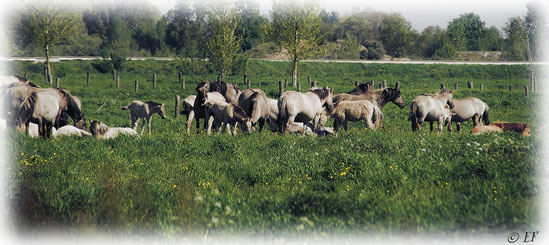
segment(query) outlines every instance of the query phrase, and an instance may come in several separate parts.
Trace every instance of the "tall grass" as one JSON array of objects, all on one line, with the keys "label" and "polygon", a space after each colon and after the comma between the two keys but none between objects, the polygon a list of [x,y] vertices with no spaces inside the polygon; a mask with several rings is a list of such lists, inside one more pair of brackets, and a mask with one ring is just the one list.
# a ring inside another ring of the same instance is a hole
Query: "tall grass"
[{"label": "tall grass", "polygon": [[[436,92],[443,81],[449,89],[458,81],[460,89],[454,92],[455,99],[474,95],[490,105],[491,121],[519,121],[532,123],[533,138],[511,133],[470,136],[471,123],[462,124],[462,134],[444,132],[440,135],[429,133],[427,126],[419,133],[411,133],[407,107],[402,110],[391,104],[384,106],[385,127],[376,131],[366,130],[364,123],[351,123],[348,132],[342,132],[336,137],[305,137],[277,134],[266,131],[232,136],[197,134],[193,124],[191,136],[185,134],[184,117],[153,118],[153,136],[127,137],[100,141],[93,138],[66,138],[43,140],[12,132],[8,134],[15,148],[9,157],[14,160],[9,170],[11,182],[9,193],[15,215],[13,227],[41,232],[52,226],[73,231],[141,232],[148,229],[164,234],[227,235],[322,234],[326,232],[341,232],[355,234],[374,231],[391,232],[437,232],[441,233],[501,231],[528,226],[537,222],[538,209],[535,205],[538,193],[535,176],[538,164],[539,129],[534,111],[540,94],[525,97],[522,89],[508,90],[509,83],[516,88],[528,83],[528,69],[523,66],[478,66],[302,63],[300,81],[305,90],[308,75],[321,86],[331,86],[338,92],[346,92],[354,88],[354,81],[387,80],[390,86],[399,81],[406,103],[423,92]],[[119,109],[135,99],[159,101],[166,104],[167,111],[173,113],[175,95],[193,95],[196,82],[215,79],[215,74],[186,75],[187,89],[182,91],[177,80],[178,62],[131,61],[120,75],[121,87],[116,89],[111,75],[96,72],[90,62],[63,62],[54,65],[62,85],[81,99],[86,118],[101,120],[109,126],[130,126],[128,113]],[[277,97],[278,81],[288,77],[286,62],[249,61],[246,72],[255,87],[262,80],[262,88],[271,97]],[[37,64],[17,62],[11,64],[12,74],[23,74],[24,70],[32,71],[29,78],[44,87]],[[92,71],[92,86],[86,88],[85,71]],[[229,81],[243,86],[242,75],[229,77]],[[158,73],[158,89],[152,89],[152,72]],[[140,80],[139,94],[133,92],[133,80]],[[470,91],[465,85],[471,79],[476,88]],[[484,85],[484,91],[477,89],[480,84]]]}]

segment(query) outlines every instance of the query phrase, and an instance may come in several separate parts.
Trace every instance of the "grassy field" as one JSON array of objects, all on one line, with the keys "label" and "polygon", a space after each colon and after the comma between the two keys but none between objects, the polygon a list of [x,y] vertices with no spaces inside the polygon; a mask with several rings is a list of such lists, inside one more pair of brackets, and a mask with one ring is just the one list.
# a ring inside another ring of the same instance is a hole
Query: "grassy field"
[{"label": "grassy field", "polygon": [[[187,89],[183,91],[177,81],[178,62],[144,61],[126,62],[126,70],[119,72],[121,85],[117,90],[110,74],[98,73],[89,61],[55,63],[54,68],[60,77],[62,86],[81,99],[86,119],[101,120],[109,126],[129,126],[129,114],[119,109],[135,99],[165,102],[169,117],[163,120],[156,116],[153,120],[153,135],[139,138],[122,137],[112,140],[65,138],[46,141],[11,132],[8,136],[12,142],[9,197],[13,203],[13,226],[38,232],[55,227],[71,231],[121,231],[133,234],[151,230],[166,234],[191,234],[202,236],[216,234],[243,235],[306,234],[384,232],[411,232],[448,234],[460,231],[472,233],[505,231],[536,224],[538,188],[536,184],[540,125],[536,120],[535,108],[540,94],[524,97],[524,85],[529,83],[528,70],[523,66],[358,64],[304,63],[300,66],[302,87],[308,90],[307,75],[321,86],[331,86],[339,93],[353,89],[355,80],[362,82],[387,80],[390,86],[399,81],[406,105],[418,94],[437,91],[443,81],[450,89],[459,82],[459,90],[454,91],[454,98],[476,96],[489,104],[491,121],[529,122],[532,126],[532,138],[511,133],[470,136],[471,123],[465,123],[462,134],[444,132],[440,135],[429,133],[427,124],[420,133],[412,133],[408,118],[409,106],[402,110],[392,103],[384,107],[385,127],[376,131],[366,130],[364,123],[350,123],[350,130],[335,137],[304,137],[264,132],[230,136],[197,134],[193,123],[192,136],[185,135],[184,117],[174,118],[174,97],[195,94],[194,88],[199,81],[213,80],[216,76],[198,64],[193,70],[184,65]],[[245,71],[255,88],[259,81],[269,97],[276,98],[278,91],[278,81],[288,77],[289,62],[249,61]],[[39,63],[11,62],[12,73],[22,75],[27,69],[31,80],[47,88],[41,80]],[[243,87],[242,74],[227,79]],[[152,89],[152,72],[158,73],[158,89]],[[92,86],[86,87],[86,71],[92,72]],[[139,80],[139,94],[133,91],[134,80]],[[475,89],[466,89],[466,81],[473,81]],[[515,89],[509,92],[510,83]]]}]

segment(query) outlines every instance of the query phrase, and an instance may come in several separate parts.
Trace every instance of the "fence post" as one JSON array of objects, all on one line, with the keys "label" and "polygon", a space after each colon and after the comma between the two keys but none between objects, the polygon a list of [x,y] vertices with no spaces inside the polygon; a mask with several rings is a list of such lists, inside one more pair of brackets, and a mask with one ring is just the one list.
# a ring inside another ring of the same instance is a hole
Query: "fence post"
[{"label": "fence post", "polygon": [[134,87],[135,93],[138,93],[138,80],[135,80],[135,84]]},{"label": "fence post", "polygon": [[534,79],[534,72],[535,71],[531,70],[531,75],[530,79],[531,81],[530,80],[531,84],[530,85],[532,93],[534,90],[535,92]]},{"label": "fence post", "polygon": [[119,77],[117,74],[116,81],[116,88],[119,88],[120,86],[120,82]]},{"label": "fence post", "polygon": [[528,96],[528,86],[526,85],[524,86],[525,90],[525,96]]},{"label": "fence post", "polygon": [[444,83],[442,83],[441,82],[440,87],[441,90],[445,89],[445,87]]},{"label": "fence post", "polygon": [[27,76],[27,72],[25,69],[24,75],[24,79],[27,80],[28,80]]},{"label": "fence post", "polygon": [[373,89],[375,89],[375,80],[371,80],[371,84]]},{"label": "fence post", "polygon": [[90,85],[90,73],[88,70],[87,74],[86,83],[88,88]]},{"label": "fence post", "polygon": [[458,82],[456,82],[455,85],[455,91],[459,90],[458,89]]},{"label": "fence post", "polygon": [[312,82],[311,85],[312,88],[316,88],[317,86],[317,81],[316,80]]},{"label": "fence post", "polygon": [[483,91],[483,84],[480,84],[480,91]]},{"label": "fence post", "polygon": [[56,88],[59,88],[59,77],[56,76]]},{"label": "fence post", "polygon": [[383,89],[387,88],[387,81],[385,80],[383,80],[383,85],[382,87]]},{"label": "fence post", "polygon": [[175,97],[175,109],[174,118],[177,118],[179,109],[180,101],[180,97],[181,96],[177,95]]},{"label": "fence post", "polygon": [[245,82],[247,83],[247,88],[250,89],[251,87],[251,82],[249,79]]},{"label": "fence post", "polygon": [[284,84],[284,88],[287,88],[288,86],[288,80],[286,77]]},{"label": "fence post", "polygon": [[469,89],[473,89],[473,82],[472,81],[468,81],[467,84]]},{"label": "fence post", "polygon": [[308,85],[309,84],[311,84],[311,79],[309,75],[307,78]]},{"label": "fence post", "polygon": [[510,83],[509,87],[509,91],[512,92],[512,85]]},{"label": "fence post", "polygon": [[259,80],[258,83],[258,88],[261,89],[261,80]]},{"label": "fence post", "polygon": [[156,89],[157,75],[156,73],[153,73],[153,89]]},{"label": "fence post", "polygon": [[398,82],[396,82],[395,87],[395,89],[400,90],[400,83]]},{"label": "fence post", "polygon": [[185,82],[185,78],[181,78],[183,79],[180,79],[182,89],[185,90],[186,85]]},{"label": "fence post", "polygon": [[297,91],[301,93],[301,83],[299,82],[297,82]]},{"label": "fence post", "polygon": [[113,81],[116,81],[116,76],[117,74],[116,69],[113,69],[112,73],[113,79]]},{"label": "fence post", "polygon": [[279,83],[279,96],[281,96],[283,94],[284,90],[284,84],[282,80],[280,80]]},{"label": "fence post", "polygon": [[[243,83],[246,84],[248,79],[247,80],[247,76],[245,73],[243,76]],[[249,87],[248,88],[249,90]]]},{"label": "fence post", "polygon": [[355,87],[358,87],[359,83],[358,81],[355,81]]}]

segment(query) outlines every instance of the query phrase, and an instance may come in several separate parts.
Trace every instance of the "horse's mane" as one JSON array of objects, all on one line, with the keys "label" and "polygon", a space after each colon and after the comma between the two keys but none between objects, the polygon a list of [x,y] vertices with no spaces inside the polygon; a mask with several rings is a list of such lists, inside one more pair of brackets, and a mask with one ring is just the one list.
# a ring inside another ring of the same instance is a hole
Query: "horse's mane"
[{"label": "horse's mane", "polygon": [[330,94],[330,92],[328,88],[319,88],[317,89],[312,89],[308,91],[314,93],[321,99],[322,100],[329,96]]},{"label": "horse's mane", "polygon": [[448,89],[445,88],[441,90],[438,94],[447,93],[452,93],[452,91]]},{"label": "horse's mane", "polygon": [[209,83],[205,82],[199,82],[196,87],[196,91],[198,92],[199,90],[200,89],[207,85]]},{"label": "horse's mane", "polygon": [[355,94],[353,95],[363,94],[363,93],[371,90],[371,88],[372,88],[370,83],[362,83],[355,87],[352,91],[348,92],[348,94]]},{"label": "horse's mane", "polygon": [[150,106],[162,106],[163,104],[157,102],[151,101],[146,101],[145,103]]},{"label": "horse's mane", "polygon": [[14,77],[20,81],[20,82],[27,83],[28,81],[28,80],[20,76],[14,75],[16,76],[12,76]]},{"label": "horse's mane", "polygon": [[239,106],[235,104],[232,104],[233,108],[233,112],[236,117],[237,115],[237,118],[249,118],[249,117],[244,110],[245,109],[243,109]]},{"label": "horse's mane", "polygon": [[255,112],[256,114],[256,109],[258,101],[258,95],[261,93],[257,92],[255,92],[250,96],[249,100],[250,98],[251,103],[249,103],[248,111],[251,112],[250,118],[251,116],[253,119]]},{"label": "horse's mane", "polygon": [[101,122],[99,121],[95,120],[90,123],[90,130],[93,136],[101,136],[105,134],[109,129],[109,127]]},{"label": "horse's mane", "polygon": [[[222,94],[225,97],[228,89],[228,83],[223,81],[217,82],[219,81],[216,81],[212,83],[212,86],[211,86],[209,91],[212,92],[218,92]],[[234,89],[238,92],[242,92],[242,89],[235,85],[232,85]]]},{"label": "horse's mane", "polygon": [[395,98],[401,95],[401,93],[399,89],[391,88],[387,88],[383,89],[383,92],[386,93],[389,98]]},{"label": "horse's mane", "polygon": [[24,124],[31,118],[36,104],[37,98],[37,92],[33,92],[22,102],[21,107],[17,113],[16,117],[18,121],[22,124]]},{"label": "horse's mane", "polygon": [[82,112],[81,112],[76,101],[73,97],[67,90],[60,88],[55,88],[58,93],[64,97],[67,101],[67,110],[73,111],[77,115],[74,115],[76,119],[81,119],[83,116]]}]

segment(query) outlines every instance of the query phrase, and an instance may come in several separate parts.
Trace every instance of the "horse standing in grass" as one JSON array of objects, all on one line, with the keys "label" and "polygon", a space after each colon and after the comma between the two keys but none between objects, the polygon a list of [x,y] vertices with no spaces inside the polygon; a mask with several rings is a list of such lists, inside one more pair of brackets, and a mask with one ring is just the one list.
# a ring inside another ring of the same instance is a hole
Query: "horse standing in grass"
[{"label": "horse standing in grass", "polygon": [[454,107],[451,112],[455,113],[452,117],[452,122],[455,122],[457,127],[457,131],[460,132],[460,123],[472,119],[475,127],[481,124],[481,117],[485,125],[490,125],[489,116],[489,108],[487,104],[481,100],[472,96],[467,98],[459,99],[454,100]]},{"label": "horse standing in grass", "polygon": [[[208,107],[203,106],[207,99],[211,100],[220,101],[226,101],[224,96],[217,92],[212,92],[208,93],[208,83],[204,82],[198,83],[196,89],[197,95],[195,99],[193,108],[196,119],[197,132],[199,132],[200,127],[199,118],[205,118],[204,127],[207,131],[207,135],[211,133],[211,129],[214,119],[210,112]],[[187,133],[191,132],[190,131],[190,123],[188,120],[187,125]]]},{"label": "horse standing in grass", "polygon": [[52,129],[56,119],[57,119],[59,112],[59,104],[56,98],[47,93],[42,93],[34,91],[22,102],[21,106],[15,115],[16,122],[17,122],[25,126],[22,128],[26,131],[31,122],[38,125],[38,132],[41,137],[46,138],[52,138]]},{"label": "horse standing in grass", "polygon": [[[219,126],[223,127],[223,132],[225,132],[225,128],[232,127],[232,134],[236,136],[236,130],[237,124],[240,124],[243,130],[243,131],[247,131],[251,126],[251,119],[245,112],[241,107],[232,103],[228,103],[224,101],[211,100],[207,99],[204,106],[210,109],[209,110],[213,115],[216,129],[219,133]],[[228,129],[231,131],[231,128]]]},{"label": "horse standing in grass", "polygon": [[262,131],[264,124],[269,117],[270,113],[269,106],[269,102],[265,93],[260,89],[251,89],[243,90],[236,86],[225,82],[216,82],[218,81],[212,83],[209,90],[211,92],[218,92],[223,95],[228,103],[232,103],[240,106],[251,118],[252,126],[259,124],[259,130]]},{"label": "horse standing in grass", "polygon": [[197,96],[195,95],[188,95],[182,102],[182,104],[183,110],[179,112],[180,114],[185,115],[186,115],[186,125],[189,125],[189,127],[187,127],[187,133],[189,136],[190,132],[190,126],[194,118],[195,113],[194,112],[194,102]]},{"label": "horse standing in grass", "polygon": [[142,136],[146,125],[148,125],[148,135],[151,135],[151,130],[152,116],[156,113],[163,119],[167,118],[166,117],[165,109],[163,104],[151,101],[144,102],[136,100],[132,102],[128,105],[121,108],[123,110],[130,109],[131,121],[132,128],[137,131],[138,124],[140,119],[144,121],[141,132]]},{"label": "horse standing in grass", "polygon": [[[453,100],[452,91],[445,89],[436,94],[424,94],[416,97],[411,104],[411,109],[408,120],[410,120],[412,124],[412,131],[419,131],[424,120],[430,122],[430,130],[433,131],[433,122],[438,120],[438,133],[442,133],[442,126],[443,122],[449,125],[449,129],[447,130],[451,131],[451,122],[452,112],[449,110],[454,108],[454,104]],[[445,106],[448,105],[450,109]]]},{"label": "horse standing in grass", "polygon": [[286,130],[294,121],[306,123],[312,121],[315,130],[319,128],[319,123],[321,115],[323,111],[323,107],[326,106],[330,112],[333,110],[332,99],[332,88],[320,88],[318,89],[312,89],[306,93],[301,93],[293,91],[288,91],[281,95],[278,101],[278,105],[279,113],[277,118],[278,120],[279,132],[283,134]]},{"label": "horse standing in grass", "polygon": [[400,90],[395,88],[386,88],[384,89],[380,89],[372,91],[365,92],[364,94],[358,95],[343,94],[339,94],[334,97],[333,103],[336,103],[340,101],[354,101],[367,100],[371,102],[375,106],[381,109],[388,103],[391,102],[398,106],[401,109],[403,109],[405,105],[403,98],[402,98]]},{"label": "horse standing in grass", "polygon": [[100,121],[95,120],[90,122],[90,131],[93,136],[99,139],[110,139],[115,138],[120,135],[136,136],[139,137],[139,135],[134,129],[130,128],[113,127],[109,127]]},{"label": "horse standing in grass", "polygon": [[360,95],[373,90],[371,83],[362,83],[357,86],[351,91],[346,94],[356,95]]},{"label": "horse standing in grass", "polygon": [[364,120],[366,124],[367,128],[374,130],[377,128],[376,125],[381,125],[381,121],[383,120],[383,115],[380,109],[375,106],[370,102],[366,100],[361,101],[342,101],[338,103],[335,107],[334,112],[329,115],[335,119],[334,124],[334,128],[337,133],[339,128],[342,124],[346,132],[347,130],[348,121],[356,122],[357,121]]}]

